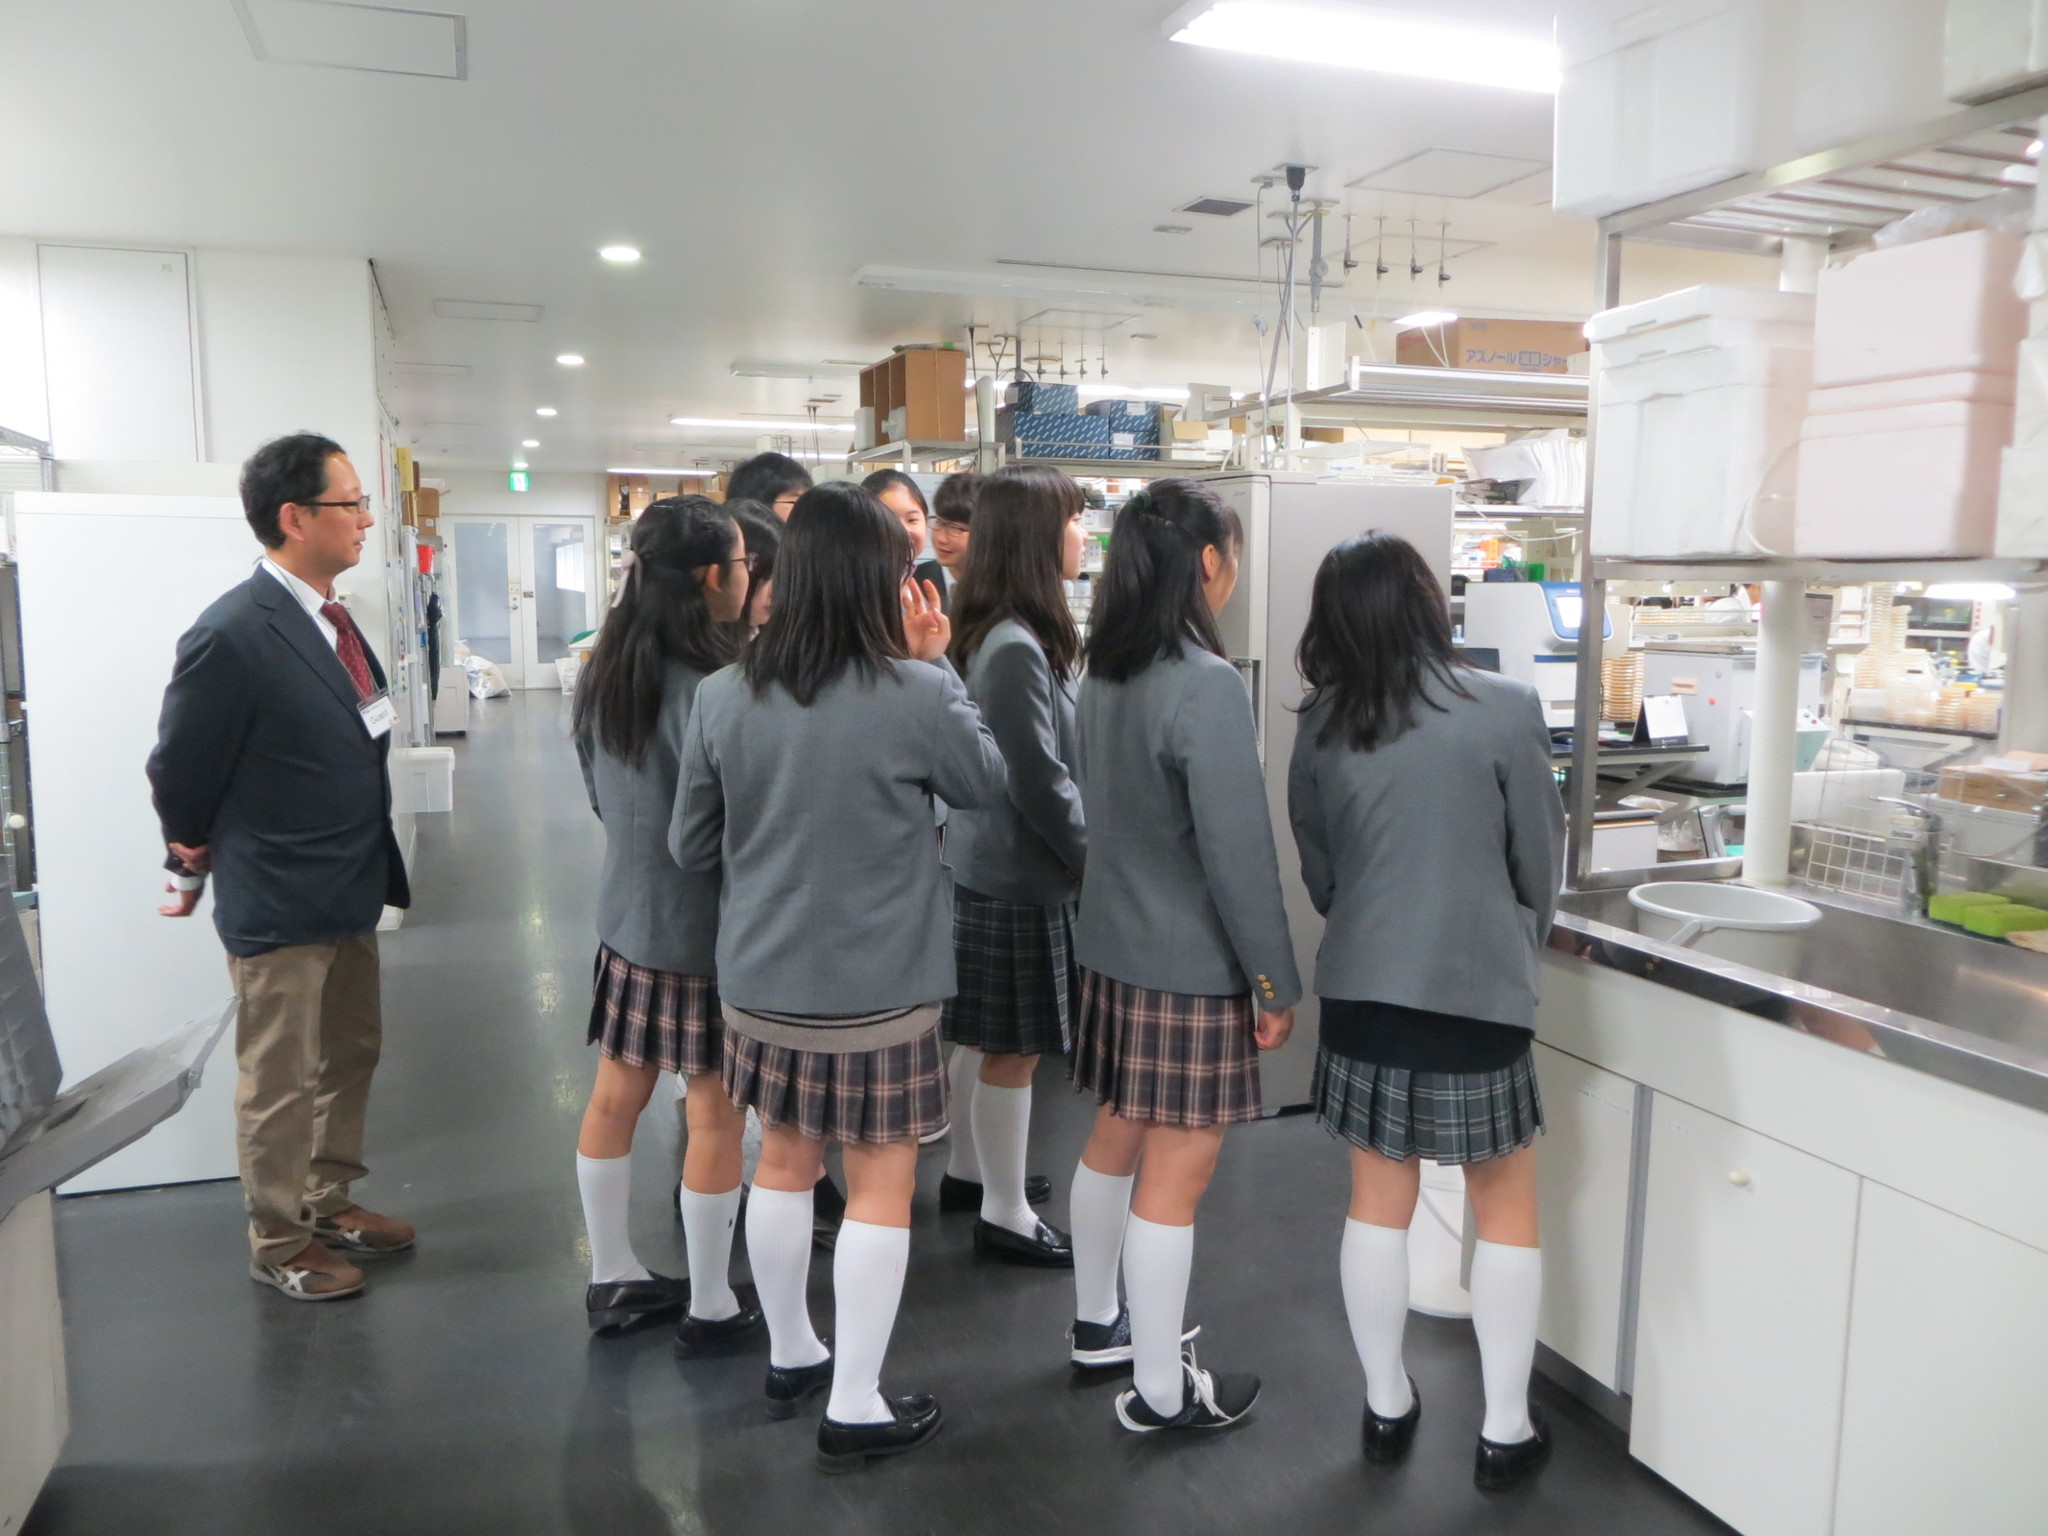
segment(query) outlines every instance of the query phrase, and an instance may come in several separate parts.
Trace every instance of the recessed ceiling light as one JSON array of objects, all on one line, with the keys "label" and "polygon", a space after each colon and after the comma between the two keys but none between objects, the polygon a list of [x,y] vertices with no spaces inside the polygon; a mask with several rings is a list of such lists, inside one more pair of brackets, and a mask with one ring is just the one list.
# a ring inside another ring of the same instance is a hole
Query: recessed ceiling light
[{"label": "recessed ceiling light", "polygon": [[536,449],[542,445],[539,440],[522,440],[521,447],[528,449]]},{"label": "recessed ceiling light", "polygon": [[582,355],[573,353],[558,354],[555,360],[559,365],[567,367],[579,367],[584,365],[585,359]]},{"label": "recessed ceiling light", "polygon": [[1456,312],[1442,309],[1424,309],[1399,318],[1394,322],[1397,329],[1408,329],[1437,326],[1455,322],[1459,317]]},{"label": "recessed ceiling light", "polygon": [[637,247],[623,244],[614,244],[600,248],[598,253],[605,261],[617,264],[629,264],[637,262],[641,259],[642,253]]},{"label": "recessed ceiling light", "polygon": [[786,418],[775,420],[748,420],[675,417],[670,419],[670,424],[674,426],[741,431],[796,433],[815,429],[834,432],[853,431],[853,423],[836,421],[814,421]]},{"label": "recessed ceiling light", "polygon": [[518,470],[525,470],[529,468],[527,461],[523,459],[517,459],[513,461],[511,468]]},{"label": "recessed ceiling light", "polygon": [[1164,26],[1171,41],[1314,64],[1332,64],[1362,70],[1554,94],[1559,82],[1559,54],[1552,40],[1540,34],[1442,21],[1430,16],[1342,5],[1290,3],[1286,0],[1221,0],[1184,6]]},{"label": "recessed ceiling light", "polygon": [[535,414],[540,417],[547,418],[551,418],[557,416],[558,412],[556,408],[543,406],[536,409]]}]

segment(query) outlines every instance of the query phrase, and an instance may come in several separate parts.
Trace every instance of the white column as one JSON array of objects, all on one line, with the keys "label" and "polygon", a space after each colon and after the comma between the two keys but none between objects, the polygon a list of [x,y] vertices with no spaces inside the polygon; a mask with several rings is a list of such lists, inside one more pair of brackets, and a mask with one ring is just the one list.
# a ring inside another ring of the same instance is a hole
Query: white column
[{"label": "white column", "polygon": [[[1805,630],[1803,580],[1777,580],[1764,582],[1751,727],[1743,877],[1752,884],[1781,885],[1788,883],[1792,785],[1796,764],[1798,683]],[[1826,241],[1786,238],[1781,253],[1780,289],[1791,292],[1814,292],[1828,249]]]}]

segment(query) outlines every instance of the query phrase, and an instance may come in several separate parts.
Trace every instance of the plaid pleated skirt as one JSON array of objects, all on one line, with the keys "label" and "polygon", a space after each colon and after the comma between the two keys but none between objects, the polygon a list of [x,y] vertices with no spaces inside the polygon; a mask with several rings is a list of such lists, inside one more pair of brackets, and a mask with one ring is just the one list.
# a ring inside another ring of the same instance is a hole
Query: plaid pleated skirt
[{"label": "plaid pleated skirt", "polygon": [[946,1123],[946,1075],[938,1028],[934,1027],[910,1041],[876,1050],[835,1053],[800,1050],[766,1043],[725,1030],[723,1065],[725,1086],[735,1106],[754,1109],[765,1126],[789,1126],[810,1140],[871,1143],[915,1141]]},{"label": "plaid pleated skirt", "polygon": [[719,1070],[721,1058],[722,1017],[715,981],[712,977],[684,975],[636,965],[602,944],[596,957],[587,1042],[598,1044],[602,1055],[636,1068],[652,1062],[664,1071],[694,1076]]},{"label": "plaid pleated skirt", "polygon": [[1090,1092],[1120,1118],[1194,1129],[1248,1122],[1261,1118],[1262,1101],[1254,1031],[1255,1009],[1251,997],[1180,994],[1129,985],[1082,968],[1080,972],[1079,1027],[1069,1072],[1078,1089]]},{"label": "plaid pleated skirt", "polygon": [[1444,1164],[1469,1164],[1501,1156],[1530,1144],[1543,1127],[1544,1119],[1532,1054],[1526,1051],[1512,1066],[1490,1072],[1434,1073],[1383,1067],[1325,1050],[1318,1050],[1310,1092],[1316,1115],[1327,1130],[1357,1146],[1398,1162],[1417,1157]]},{"label": "plaid pleated skirt", "polygon": [[959,992],[943,1006],[941,1038],[987,1052],[1021,1055],[1065,1054],[1072,1043],[1073,979],[1071,936],[1074,905],[1043,906],[1018,904],[956,888],[954,900],[954,938]]}]

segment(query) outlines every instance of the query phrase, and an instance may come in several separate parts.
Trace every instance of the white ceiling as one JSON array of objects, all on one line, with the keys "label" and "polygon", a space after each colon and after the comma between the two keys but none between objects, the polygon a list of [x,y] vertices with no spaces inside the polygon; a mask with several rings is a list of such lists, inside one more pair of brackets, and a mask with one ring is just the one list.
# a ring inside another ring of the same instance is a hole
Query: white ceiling
[{"label": "white ceiling", "polygon": [[[1256,336],[1243,286],[1202,281],[1256,273],[1255,212],[1224,220],[1173,211],[1196,196],[1249,196],[1253,177],[1291,159],[1316,166],[1307,189],[1353,210],[1366,264],[1328,301],[1331,314],[1388,315],[1439,302],[1474,311],[1583,316],[1591,293],[1591,227],[1542,207],[1541,176],[1479,201],[1345,188],[1430,148],[1548,161],[1550,98],[1249,58],[1169,44],[1159,26],[1175,0],[953,0],[727,0],[723,3],[413,0],[463,12],[464,81],[259,60],[232,0],[0,0],[0,133],[8,168],[0,221],[11,234],[365,256],[376,260],[401,362],[467,367],[467,376],[402,372],[387,378],[391,406],[433,462],[501,467],[530,436],[534,469],[590,469],[751,446],[752,434],[673,429],[669,416],[801,415],[807,397],[838,392],[849,415],[855,381],[733,378],[734,359],[876,359],[894,342],[961,338],[969,321],[1004,328],[1048,307],[1069,311],[1066,340],[1106,333],[1112,381],[1135,385],[1254,382]],[[1630,284],[1644,293],[1743,269],[1744,259],[1632,248]],[[1551,0],[1435,0],[1430,6],[1547,29]],[[1408,220],[1419,219],[1426,264],[1449,218],[1454,281],[1408,278]],[[538,324],[437,317],[436,298],[540,305]],[[253,0],[260,22],[319,39],[301,0]],[[1369,231],[1388,216],[1390,278],[1374,285]],[[636,268],[603,264],[595,248],[621,240],[646,251]],[[895,290],[857,286],[856,272],[894,268]],[[589,359],[579,371],[553,364],[565,350]]]}]

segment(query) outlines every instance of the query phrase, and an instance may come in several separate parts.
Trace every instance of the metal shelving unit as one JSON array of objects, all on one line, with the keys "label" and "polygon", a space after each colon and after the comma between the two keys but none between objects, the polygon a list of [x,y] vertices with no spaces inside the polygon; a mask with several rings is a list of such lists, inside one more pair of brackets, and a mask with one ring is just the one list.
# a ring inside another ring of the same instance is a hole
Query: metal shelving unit
[{"label": "metal shelving unit", "polygon": [[[2026,153],[2048,111],[2048,86],[2040,86],[1904,129],[1872,136],[1703,188],[1607,216],[1599,221],[1595,302],[1603,310],[1619,304],[1623,246],[1627,240],[1764,254],[1781,254],[1788,243],[1816,244],[1831,252],[1866,246],[1877,230],[1919,209],[1970,202],[2026,183],[2005,177],[2011,167],[2037,165]],[[1859,583],[1905,580],[1989,580],[2031,584],[2048,578],[2048,560],[1831,561],[1769,558],[1701,561],[1594,558],[1588,547],[1579,564],[1585,614],[1604,613],[1607,580],[1658,580]],[[1566,884],[1576,890],[1635,883],[1638,872],[1592,871],[1592,832],[1598,792],[1592,768],[1601,703],[1601,646],[1579,646]],[[1658,866],[1659,874],[1686,872],[1708,877],[1735,873],[1726,859]],[[1598,493],[1589,456],[1587,498],[1589,523]],[[1589,417],[1589,434],[1597,434],[1597,420]]]}]

